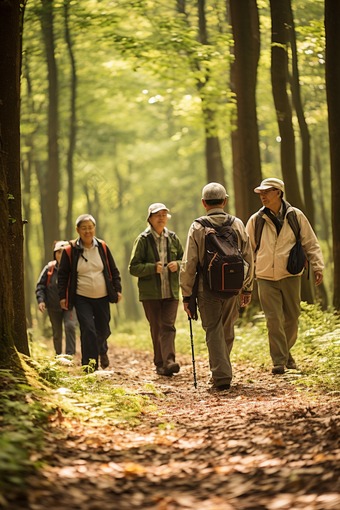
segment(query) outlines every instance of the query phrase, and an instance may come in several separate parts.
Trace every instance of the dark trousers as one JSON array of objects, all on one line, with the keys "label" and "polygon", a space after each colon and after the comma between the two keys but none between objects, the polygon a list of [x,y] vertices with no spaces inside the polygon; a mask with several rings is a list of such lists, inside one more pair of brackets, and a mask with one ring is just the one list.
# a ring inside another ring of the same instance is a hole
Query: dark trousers
[{"label": "dark trousers", "polygon": [[153,343],[154,353],[154,362],[157,367],[161,367],[165,366],[171,361],[175,361],[175,340],[176,330],[174,325],[176,318],[178,306],[178,300],[171,298],[167,299],[149,300],[142,301],[146,317],[150,325],[150,330]]},{"label": "dark trousers", "polygon": [[82,365],[88,365],[90,359],[94,359],[96,363],[95,369],[98,370],[98,355],[106,354],[108,349],[107,340],[111,333],[109,325],[110,319],[110,309],[108,296],[101,298],[95,299],[82,296],[76,294],[75,306],[80,327],[80,332],[82,359]]},{"label": "dark trousers", "polygon": [[58,355],[62,354],[62,324],[64,321],[64,326],[66,341],[66,354],[71,355],[75,355],[76,337],[76,333],[75,335],[77,317],[75,309],[72,310],[72,312],[67,310],[54,311],[48,309],[48,313],[50,318],[53,334],[53,342],[56,353]]}]

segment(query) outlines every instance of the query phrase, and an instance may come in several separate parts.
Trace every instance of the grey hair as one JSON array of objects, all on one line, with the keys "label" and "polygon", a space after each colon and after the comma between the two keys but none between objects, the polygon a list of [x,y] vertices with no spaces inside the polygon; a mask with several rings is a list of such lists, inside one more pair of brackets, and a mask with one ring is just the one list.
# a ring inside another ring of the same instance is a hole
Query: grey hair
[{"label": "grey hair", "polygon": [[93,216],[89,214],[82,214],[77,218],[75,224],[78,229],[82,222],[87,221],[91,221],[96,227],[96,222]]}]

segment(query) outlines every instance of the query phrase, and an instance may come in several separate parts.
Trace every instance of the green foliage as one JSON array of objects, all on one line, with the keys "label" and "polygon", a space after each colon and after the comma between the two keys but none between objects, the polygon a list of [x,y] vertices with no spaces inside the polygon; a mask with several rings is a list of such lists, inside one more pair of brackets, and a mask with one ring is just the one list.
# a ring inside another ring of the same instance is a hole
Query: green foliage
[{"label": "green foliage", "polygon": [[35,458],[35,454],[40,451],[43,445],[43,438],[48,416],[52,411],[52,407],[43,400],[43,392],[23,383],[20,379],[13,376],[10,371],[0,370],[0,377],[0,492],[5,493],[9,486],[22,486],[24,474],[31,469],[39,467],[39,463]]},{"label": "green foliage", "polygon": [[[299,328],[298,339],[292,351],[300,371],[299,373],[291,373],[296,379],[296,384],[302,384],[315,390],[340,391],[340,317],[331,311],[325,312],[317,305],[311,305],[301,302],[301,315],[299,321]],[[258,315],[253,318],[252,322],[241,322],[237,328],[235,342],[231,357],[232,361],[247,361],[267,369],[271,368],[271,363],[265,319],[263,315]],[[287,377],[292,378],[288,373]]]}]

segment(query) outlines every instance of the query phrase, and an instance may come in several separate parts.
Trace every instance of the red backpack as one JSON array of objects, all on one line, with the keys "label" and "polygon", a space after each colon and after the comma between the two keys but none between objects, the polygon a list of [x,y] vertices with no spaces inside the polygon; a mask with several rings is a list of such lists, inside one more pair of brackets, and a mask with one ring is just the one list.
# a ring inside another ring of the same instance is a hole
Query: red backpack
[{"label": "red backpack", "polygon": [[48,262],[48,267],[47,278],[46,287],[48,287],[50,283],[51,278],[54,271],[55,266],[57,261],[55,260]]}]

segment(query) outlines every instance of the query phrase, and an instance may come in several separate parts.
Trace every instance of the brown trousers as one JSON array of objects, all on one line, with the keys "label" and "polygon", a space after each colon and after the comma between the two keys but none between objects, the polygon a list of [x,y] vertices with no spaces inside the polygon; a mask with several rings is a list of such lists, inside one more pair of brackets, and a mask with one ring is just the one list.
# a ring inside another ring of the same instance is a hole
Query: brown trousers
[{"label": "brown trousers", "polygon": [[146,317],[150,325],[150,331],[153,343],[154,353],[154,364],[158,367],[166,366],[170,361],[175,361],[175,341],[176,329],[174,325],[176,320],[178,305],[178,301],[173,298],[168,298],[170,299],[146,300],[142,301]]}]

